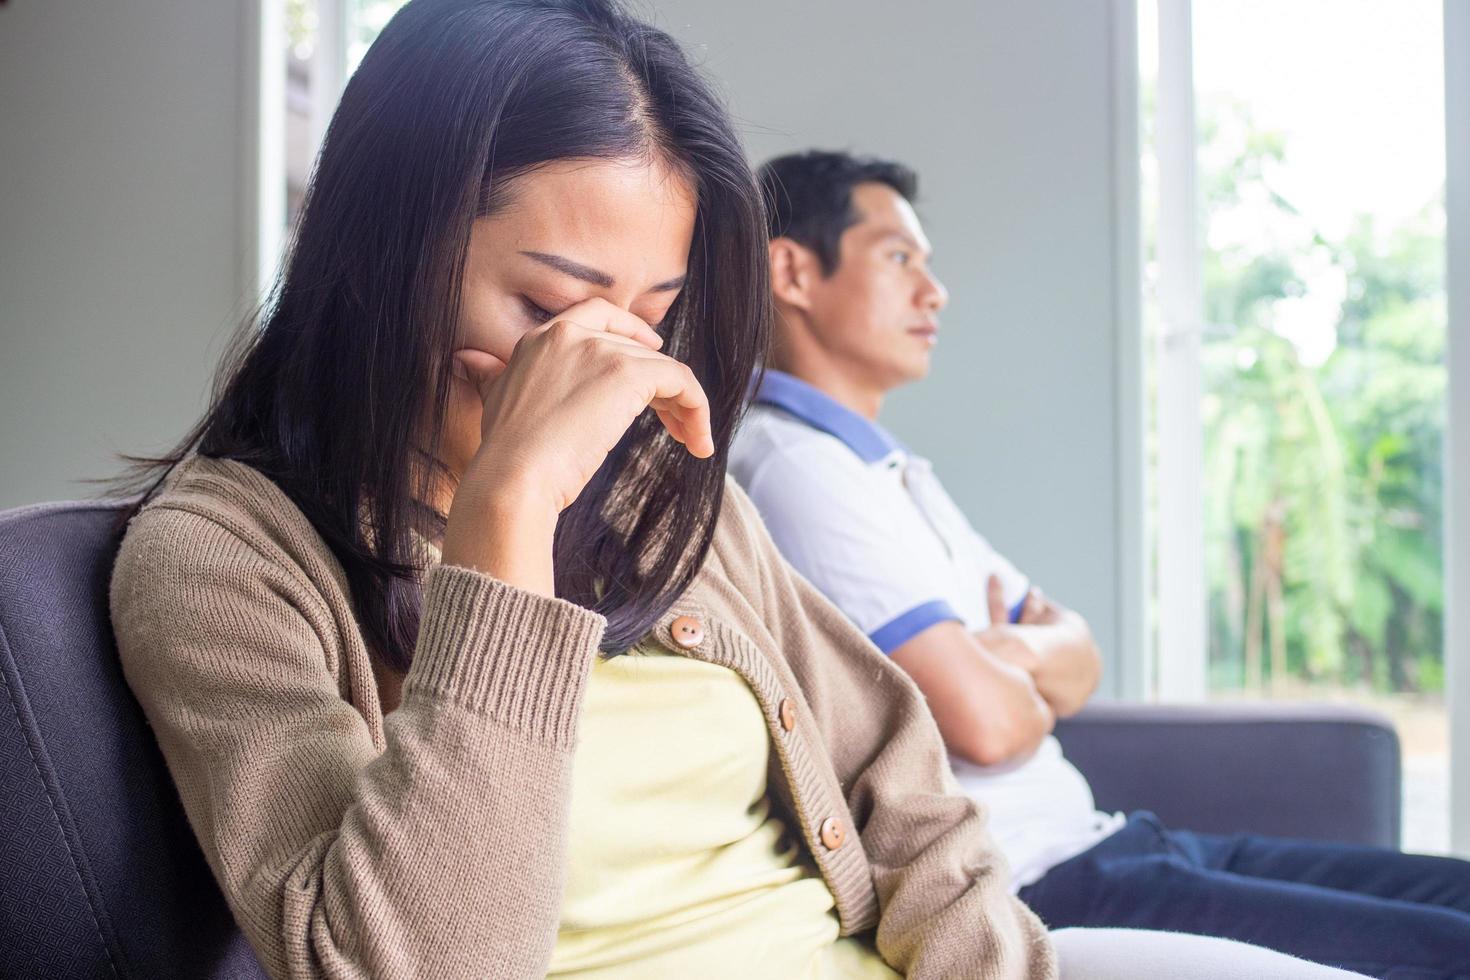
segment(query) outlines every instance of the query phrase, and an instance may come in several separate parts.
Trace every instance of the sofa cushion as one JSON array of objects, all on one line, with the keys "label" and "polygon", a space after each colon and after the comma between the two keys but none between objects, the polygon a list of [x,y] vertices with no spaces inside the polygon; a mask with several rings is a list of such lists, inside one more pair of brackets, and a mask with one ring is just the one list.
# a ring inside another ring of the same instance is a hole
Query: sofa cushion
[{"label": "sofa cushion", "polygon": [[259,977],[265,976],[229,911],[200,852],[145,719],[123,679],[110,631],[106,590],[118,539],[113,531],[123,500],[43,505],[0,513],[0,869],[0,920],[6,924],[0,942],[0,976]]}]

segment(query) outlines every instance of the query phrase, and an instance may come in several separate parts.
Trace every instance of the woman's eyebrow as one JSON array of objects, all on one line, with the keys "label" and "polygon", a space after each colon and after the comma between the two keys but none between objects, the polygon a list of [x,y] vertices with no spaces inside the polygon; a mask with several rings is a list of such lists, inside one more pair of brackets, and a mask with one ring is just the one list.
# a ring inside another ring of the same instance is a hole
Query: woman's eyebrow
[{"label": "woman's eyebrow", "polygon": [[683,287],[687,279],[687,275],[682,275],[655,285],[648,290],[650,292],[663,292],[679,290]]},{"label": "woman's eyebrow", "polygon": [[521,254],[570,276],[603,288],[611,288],[615,282],[614,277],[564,257],[552,254],[522,250]]},{"label": "woman's eyebrow", "polygon": [[[610,288],[616,283],[613,276],[559,255],[527,250],[523,250],[519,253],[556,270],[585,282],[604,288]],[[663,292],[677,290],[683,286],[687,277],[682,275],[650,287],[649,292]]]}]

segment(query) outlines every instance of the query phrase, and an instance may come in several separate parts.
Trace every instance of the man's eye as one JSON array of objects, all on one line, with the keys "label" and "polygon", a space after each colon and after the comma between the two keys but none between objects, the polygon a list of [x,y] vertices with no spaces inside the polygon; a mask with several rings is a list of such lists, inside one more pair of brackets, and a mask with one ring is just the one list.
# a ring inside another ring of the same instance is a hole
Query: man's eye
[{"label": "man's eye", "polygon": [[890,254],[898,264],[903,265],[909,264],[910,258],[910,254],[904,251],[896,251]]},{"label": "man's eye", "polygon": [[526,297],[522,297],[522,301],[528,315],[539,324],[544,324],[554,319],[555,315],[539,306]]}]

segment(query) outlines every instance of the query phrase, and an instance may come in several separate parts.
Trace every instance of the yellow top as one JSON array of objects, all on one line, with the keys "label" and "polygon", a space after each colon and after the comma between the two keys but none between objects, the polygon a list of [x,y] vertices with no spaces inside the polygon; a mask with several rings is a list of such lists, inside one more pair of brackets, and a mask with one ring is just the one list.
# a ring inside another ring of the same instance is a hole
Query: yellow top
[{"label": "yellow top", "polygon": [[758,701],[740,676],[726,668],[649,648],[595,662],[586,692],[573,772],[567,882],[550,976],[592,978],[746,978],[755,975],[812,980],[887,980],[898,977],[870,944],[855,937],[841,938],[833,895],[778,819],[771,815],[767,789],[770,742]]}]

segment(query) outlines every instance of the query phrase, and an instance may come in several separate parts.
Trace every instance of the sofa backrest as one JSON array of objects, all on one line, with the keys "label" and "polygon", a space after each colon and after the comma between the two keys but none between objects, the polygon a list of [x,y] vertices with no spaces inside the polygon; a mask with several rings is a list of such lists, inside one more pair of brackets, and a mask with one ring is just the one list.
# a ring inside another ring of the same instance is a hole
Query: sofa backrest
[{"label": "sofa backrest", "polygon": [[121,673],[110,628],[106,590],[118,541],[111,530],[125,500],[40,505],[0,513],[0,923],[0,977],[261,977],[265,975],[231,915],[200,852],[150,730]]}]

